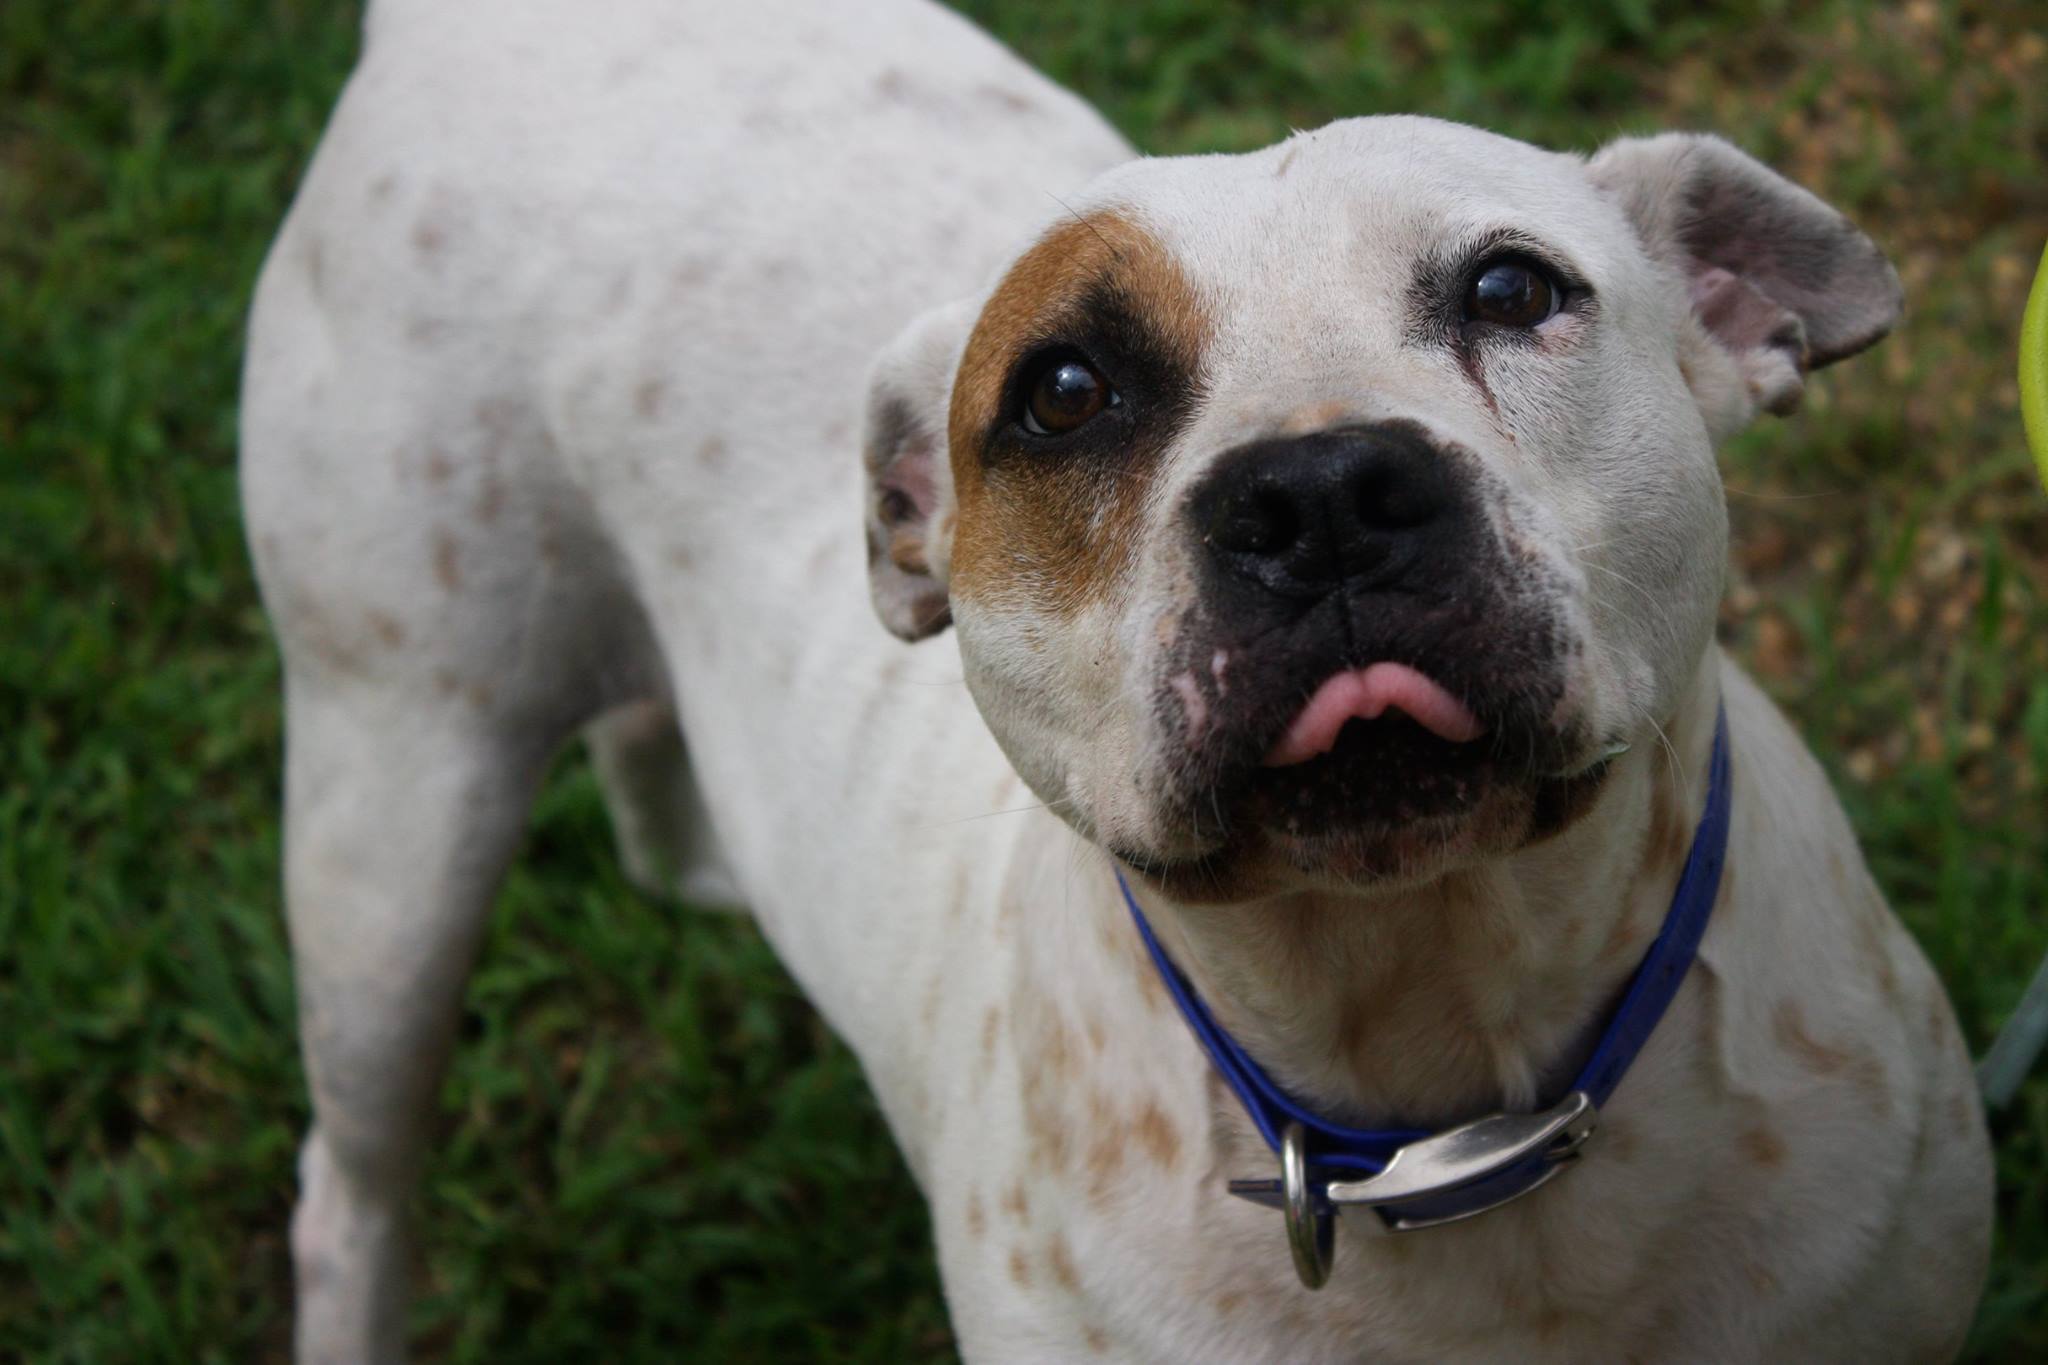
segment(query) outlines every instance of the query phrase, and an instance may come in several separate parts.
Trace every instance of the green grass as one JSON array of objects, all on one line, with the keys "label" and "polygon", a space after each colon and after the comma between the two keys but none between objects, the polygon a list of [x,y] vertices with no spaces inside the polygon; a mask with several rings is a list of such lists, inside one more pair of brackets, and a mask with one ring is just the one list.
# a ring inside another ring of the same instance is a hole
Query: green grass
[{"label": "green grass", "polygon": [[[240,326],[254,271],[354,51],[356,13],[310,0],[11,0],[0,8],[0,1094],[0,1357],[77,1362],[275,1358],[288,1340],[285,1226],[303,1103],[277,894],[278,672],[243,557],[231,469]],[[2021,300],[2048,226],[2048,53],[2042,11],[1923,5],[1894,12],[1752,0],[1715,13],[1649,0],[1261,5],[974,0],[966,8],[1156,151],[1249,147],[1342,113],[1431,111],[1558,144],[1588,146],[1620,130],[1701,126],[1725,131],[1856,213],[1900,260],[1914,311],[1901,336],[1817,385],[1805,416],[1761,427],[1729,451],[1737,561],[1724,633],[1790,708],[1837,778],[1881,879],[1940,967],[1981,1050],[2048,942],[2048,517],[2020,441],[2012,360]],[[429,1355],[454,1359],[946,1359],[951,1353],[918,1203],[849,1056],[823,1032],[744,921],[688,915],[637,897],[620,880],[588,770],[572,755],[549,783],[478,972],[427,1187],[429,1250],[417,1322]],[[2002,1219],[1997,1263],[1972,1346],[1977,1360],[2048,1359],[2048,1076],[2037,1074],[1999,1125]]]}]

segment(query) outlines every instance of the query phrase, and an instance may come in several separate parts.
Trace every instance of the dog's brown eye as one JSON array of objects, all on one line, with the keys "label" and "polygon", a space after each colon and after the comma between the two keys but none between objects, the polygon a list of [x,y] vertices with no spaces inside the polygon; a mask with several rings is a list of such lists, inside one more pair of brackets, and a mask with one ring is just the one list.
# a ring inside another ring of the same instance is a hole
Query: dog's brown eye
[{"label": "dog's brown eye", "polygon": [[1548,319],[1558,311],[1558,290],[1546,276],[1534,267],[1518,261],[1497,261],[1482,268],[1473,279],[1464,302],[1464,315],[1467,321],[1481,321],[1514,328],[1531,328]]},{"label": "dog's brown eye", "polygon": [[1028,387],[1021,421],[1026,430],[1036,435],[1059,435],[1075,430],[1112,403],[1115,396],[1103,376],[1079,356],[1068,355],[1053,358],[1041,365]]}]

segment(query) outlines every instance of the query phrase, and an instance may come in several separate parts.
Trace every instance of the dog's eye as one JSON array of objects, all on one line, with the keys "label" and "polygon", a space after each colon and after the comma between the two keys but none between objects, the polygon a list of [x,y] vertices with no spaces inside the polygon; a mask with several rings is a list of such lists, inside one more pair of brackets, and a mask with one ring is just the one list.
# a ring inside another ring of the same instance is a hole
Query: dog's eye
[{"label": "dog's eye", "polygon": [[1072,352],[1053,354],[1037,364],[1027,383],[1021,421],[1026,431],[1036,435],[1058,435],[1073,431],[1114,403],[1117,397],[1104,377],[1083,357]]},{"label": "dog's eye", "polygon": [[1464,319],[1523,329],[1533,328],[1558,312],[1560,289],[1538,268],[1520,260],[1499,260],[1483,265],[1473,277],[1464,301]]}]

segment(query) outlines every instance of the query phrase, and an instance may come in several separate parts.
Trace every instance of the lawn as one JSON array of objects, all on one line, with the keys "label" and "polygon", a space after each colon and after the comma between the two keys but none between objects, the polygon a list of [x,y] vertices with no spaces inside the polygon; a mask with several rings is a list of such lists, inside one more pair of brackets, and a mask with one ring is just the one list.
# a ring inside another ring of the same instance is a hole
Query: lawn
[{"label": "lawn", "polygon": [[[356,47],[356,7],[303,0],[5,0],[0,18],[0,1359],[84,1362],[275,1359],[288,1343],[289,1271],[283,1238],[304,1105],[278,899],[278,669],[243,554],[232,469],[240,330],[253,276]],[[1760,426],[1726,454],[1736,546],[1723,634],[1794,715],[1842,790],[1881,881],[1938,964],[1981,1051],[2048,945],[2048,518],[2021,442],[2012,359],[2024,290],[2048,229],[2048,7],[1917,3],[1890,9],[1750,0],[1718,12],[1656,0],[1227,5],[1218,0],[970,0],[965,8],[1155,151],[1248,148],[1344,113],[1432,112],[1557,145],[1588,147],[1619,131],[1683,125],[1721,130],[1849,210],[1899,262],[1910,304],[1902,334],[1816,382],[1801,416]],[[699,916],[637,896],[621,879],[585,761],[566,754],[549,782],[475,980],[423,1201],[431,1214],[417,1325],[425,1356],[460,1360],[945,1360],[952,1354],[918,1201],[851,1061],[803,1004],[745,920]],[[2048,1360],[2048,1070],[1999,1119],[2001,1234],[1972,1359]]]}]

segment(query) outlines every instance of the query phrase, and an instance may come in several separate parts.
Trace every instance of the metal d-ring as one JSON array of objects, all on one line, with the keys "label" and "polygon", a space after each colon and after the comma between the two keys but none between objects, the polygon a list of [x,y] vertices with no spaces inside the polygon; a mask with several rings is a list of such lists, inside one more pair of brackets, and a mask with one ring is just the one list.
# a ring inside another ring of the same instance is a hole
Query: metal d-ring
[{"label": "metal d-ring", "polygon": [[1307,1167],[1305,1130],[1299,1121],[1290,1121],[1283,1130],[1280,1150],[1284,1214],[1289,1246],[1297,1273],[1304,1286],[1312,1290],[1321,1288],[1328,1280],[1333,1261],[1335,1215],[1329,1204],[1318,1196],[1311,1183]]}]

